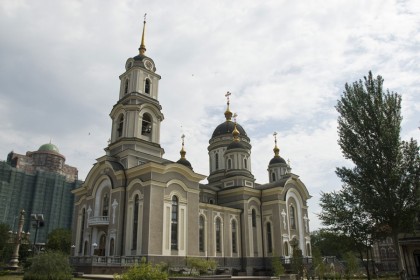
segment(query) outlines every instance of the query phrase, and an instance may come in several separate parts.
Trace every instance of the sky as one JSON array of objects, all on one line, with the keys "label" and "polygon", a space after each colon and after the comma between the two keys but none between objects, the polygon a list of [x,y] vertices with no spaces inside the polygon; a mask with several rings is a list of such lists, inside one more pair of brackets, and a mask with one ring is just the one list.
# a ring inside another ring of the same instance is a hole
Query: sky
[{"label": "sky", "polygon": [[320,213],[319,200],[321,193],[340,189],[341,183],[335,174],[335,167],[351,164],[343,158],[337,142],[337,113],[334,107],[343,92],[345,83],[352,83],[366,76],[369,71],[384,78],[384,87],[402,95],[402,140],[420,139],[420,1],[363,0],[287,1],[216,0],[150,1],[118,0],[63,1],[49,0],[0,0],[0,160],[5,160],[9,151],[24,154],[52,141],[66,158],[66,163],[79,169],[79,179],[84,179],[97,158],[103,156],[111,131],[110,111],[118,99],[120,82],[118,77],[123,73],[126,60],[138,54],[144,13],[148,13],[145,39],[146,55],[152,58],[161,77],[159,85],[159,99],[165,117],[161,127],[161,145],[165,150],[165,158],[175,161],[180,158],[181,135],[185,134],[187,157],[196,172],[205,175],[209,173],[207,149],[212,132],[224,119],[227,91],[232,92],[230,109],[238,114],[237,121],[243,126],[252,142],[252,169],[258,183],[268,183],[267,165],[273,155],[274,140],[273,133],[277,132],[280,155],[289,160],[293,173],[299,175],[312,197],[308,202],[311,231],[322,227],[316,213]]}]

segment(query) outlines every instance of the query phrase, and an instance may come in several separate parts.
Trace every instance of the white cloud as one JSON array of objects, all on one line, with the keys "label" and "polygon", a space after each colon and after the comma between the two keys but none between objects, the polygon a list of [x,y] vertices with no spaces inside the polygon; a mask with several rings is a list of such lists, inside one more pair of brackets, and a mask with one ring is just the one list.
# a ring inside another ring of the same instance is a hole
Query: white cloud
[{"label": "white cloud", "polygon": [[[320,191],[327,191],[341,187],[334,173],[335,167],[350,164],[344,161],[337,145],[335,104],[343,90],[344,83],[362,79],[370,70],[385,77],[385,87],[403,95],[403,139],[419,138],[420,89],[418,56],[420,43],[419,22],[420,5],[415,1],[372,1],[354,0],[343,3],[339,1],[263,1],[172,1],[28,1],[5,0],[0,2],[0,61],[0,117],[0,158],[5,158],[10,150],[20,153],[36,149],[51,139],[65,156],[68,163],[78,167],[81,179],[85,177],[95,159],[103,155],[111,129],[109,113],[118,98],[119,76],[123,72],[126,58],[137,55],[144,13],[148,13],[146,32],[147,55],[153,58],[162,77],[159,95],[165,117],[162,127],[161,143],[169,159],[178,160],[182,133],[186,134],[187,157],[197,172],[208,174],[208,141],[215,127],[225,120],[223,114],[226,107],[225,92],[232,91],[231,109],[239,114],[238,122],[243,125],[252,141],[252,166],[258,182],[267,182],[266,167],[273,154],[273,131],[278,131],[281,154],[292,161],[293,172],[299,174],[313,196],[309,203],[311,212],[319,212],[318,200]],[[310,220],[313,229],[320,225],[313,213]]]}]

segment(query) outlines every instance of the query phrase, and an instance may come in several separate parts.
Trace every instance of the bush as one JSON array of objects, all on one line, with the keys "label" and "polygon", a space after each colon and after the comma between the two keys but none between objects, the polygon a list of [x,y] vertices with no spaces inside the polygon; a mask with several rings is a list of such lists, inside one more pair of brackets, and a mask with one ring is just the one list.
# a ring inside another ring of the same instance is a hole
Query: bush
[{"label": "bush", "polygon": [[275,257],[272,259],[272,263],[273,275],[277,277],[284,275],[285,271],[284,266],[283,266],[281,261],[279,257]]},{"label": "bush", "polygon": [[149,263],[147,263],[145,258],[142,258],[140,264],[131,267],[124,273],[120,276],[116,275],[114,275],[114,279],[125,280],[167,280],[168,278],[167,273],[163,271],[162,272],[162,267],[159,265],[153,265]]},{"label": "bush", "polygon": [[187,261],[187,267],[190,268],[190,275],[192,274],[192,270],[195,269],[199,274],[203,274],[207,272],[208,270],[212,270],[216,269],[217,265],[217,263],[213,260],[207,260],[203,258],[188,258]]},{"label": "bush", "polygon": [[40,254],[36,256],[31,259],[31,264],[28,269],[24,274],[23,280],[51,280],[55,279],[66,280],[72,280],[72,269],[69,262],[68,256],[67,256],[60,252],[53,252],[45,252]]}]

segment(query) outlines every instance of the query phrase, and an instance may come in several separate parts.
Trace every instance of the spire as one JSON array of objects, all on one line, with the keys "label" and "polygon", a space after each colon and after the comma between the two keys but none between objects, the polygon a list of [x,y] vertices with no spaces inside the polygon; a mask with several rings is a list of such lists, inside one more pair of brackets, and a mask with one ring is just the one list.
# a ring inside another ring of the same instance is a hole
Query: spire
[{"label": "spire", "polygon": [[236,113],[233,115],[234,119],[234,129],[232,133],[232,134],[234,138],[233,142],[234,140],[234,142],[238,142],[240,141],[239,137],[240,133],[237,128],[237,126],[236,119],[237,115]]},{"label": "spire", "polygon": [[279,154],[280,150],[277,145],[277,140],[276,135],[277,137],[277,132],[274,132],[273,134],[275,141],[275,146],[273,150],[275,154],[275,157],[280,157]]},{"label": "spire", "polygon": [[184,148],[184,140],[185,136],[183,133],[181,137],[182,141],[182,148],[180,152],[181,158],[181,159],[185,159],[186,152]]},{"label": "spire", "polygon": [[[230,103],[230,98],[228,97],[232,94],[228,91],[227,92],[225,95],[225,96],[227,99],[227,108],[224,114],[225,114],[226,120],[226,121],[230,121],[232,117],[232,112],[231,112],[229,107]],[[235,127],[236,129],[236,126]]]},{"label": "spire", "polygon": [[147,13],[145,13],[144,16],[143,27],[141,43],[139,50],[140,55],[144,55],[145,51],[146,51],[146,47],[144,43],[145,32],[146,18]]}]

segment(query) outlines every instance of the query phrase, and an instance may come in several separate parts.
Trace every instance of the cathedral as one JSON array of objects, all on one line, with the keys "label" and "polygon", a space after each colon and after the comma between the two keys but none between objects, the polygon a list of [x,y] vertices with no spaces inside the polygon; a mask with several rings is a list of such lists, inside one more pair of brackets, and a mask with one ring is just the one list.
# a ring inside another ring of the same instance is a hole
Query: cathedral
[{"label": "cathedral", "polygon": [[294,248],[300,248],[304,257],[311,257],[311,249],[307,200],[311,197],[306,187],[296,174],[292,174],[290,165],[281,157],[275,137],[272,160],[267,159],[268,183],[262,184],[256,183],[252,171],[251,140],[242,126],[238,123],[230,110],[229,95],[226,110],[210,138],[208,148],[209,176],[196,173],[193,168],[193,159],[188,160],[183,140],[179,160],[173,161],[163,157],[164,151],[160,144],[161,123],[164,119],[159,99],[159,83],[161,76],[157,73],[154,60],[145,55],[146,49],[144,42],[145,21],[138,55],[126,60],[124,73],[120,75],[120,88],[117,101],[111,110],[112,127],[110,140],[103,156],[97,159],[83,184],[74,190],[73,241],[72,263],[77,271],[88,273],[114,273],[126,266],[138,262],[143,257],[154,263],[164,262],[171,267],[185,267],[187,257],[202,257],[215,260],[219,268],[254,276],[258,271],[270,270],[271,257],[281,257],[286,261],[291,258]]}]

